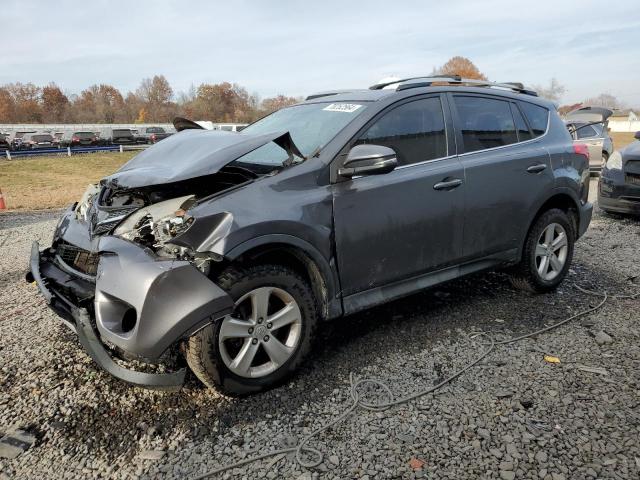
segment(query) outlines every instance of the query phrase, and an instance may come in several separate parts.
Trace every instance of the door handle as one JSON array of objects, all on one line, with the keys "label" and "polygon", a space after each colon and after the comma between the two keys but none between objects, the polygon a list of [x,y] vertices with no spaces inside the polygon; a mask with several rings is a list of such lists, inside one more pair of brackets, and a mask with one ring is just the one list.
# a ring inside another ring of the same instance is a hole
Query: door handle
[{"label": "door handle", "polygon": [[547,168],[546,164],[536,164],[538,165],[533,165],[528,167],[527,170],[527,172],[532,173],[537,173],[541,172]]},{"label": "door handle", "polygon": [[461,179],[451,179],[453,180],[444,181],[436,183],[433,187],[436,190],[450,190],[455,188],[459,186],[463,183]]}]

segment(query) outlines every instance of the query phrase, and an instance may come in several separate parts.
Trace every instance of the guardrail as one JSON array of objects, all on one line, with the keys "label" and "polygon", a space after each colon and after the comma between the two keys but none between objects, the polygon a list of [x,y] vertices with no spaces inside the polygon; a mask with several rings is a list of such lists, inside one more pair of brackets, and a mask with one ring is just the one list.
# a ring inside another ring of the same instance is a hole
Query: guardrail
[{"label": "guardrail", "polygon": [[27,150],[19,150],[15,151],[5,150],[4,154],[8,160],[18,157],[25,157],[41,155],[66,155],[70,157],[74,154],[101,152],[118,152],[142,150],[146,149],[150,145],[111,145],[113,146],[89,147],[73,147],[49,149]]}]

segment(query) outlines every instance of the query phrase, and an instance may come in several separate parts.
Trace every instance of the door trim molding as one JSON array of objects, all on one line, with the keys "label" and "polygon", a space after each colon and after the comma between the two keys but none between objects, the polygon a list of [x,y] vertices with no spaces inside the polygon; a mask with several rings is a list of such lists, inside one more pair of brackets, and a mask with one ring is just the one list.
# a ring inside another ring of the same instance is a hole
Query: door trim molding
[{"label": "door trim molding", "polygon": [[383,286],[370,289],[343,297],[343,307],[345,316],[395,299],[403,297],[438,284],[458,278],[468,274],[493,268],[497,266],[512,263],[517,260],[518,248],[503,251],[466,263],[448,267],[391,283]]}]

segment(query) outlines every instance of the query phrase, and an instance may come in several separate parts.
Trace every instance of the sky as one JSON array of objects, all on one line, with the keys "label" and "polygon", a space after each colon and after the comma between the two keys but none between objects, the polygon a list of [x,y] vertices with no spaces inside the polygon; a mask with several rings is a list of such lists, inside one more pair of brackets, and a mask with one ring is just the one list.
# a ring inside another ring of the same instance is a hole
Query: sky
[{"label": "sky", "polygon": [[177,93],[200,83],[235,82],[264,97],[280,94],[300,96],[323,90],[367,87],[385,76],[424,76],[456,54],[468,57],[493,81],[520,81],[528,85],[547,85],[553,76],[567,89],[561,103],[573,103],[604,93],[612,94],[628,106],[640,106],[640,63],[639,54],[640,14],[638,0],[580,1],[539,0],[528,2],[493,0],[352,1],[236,0],[230,1],[112,0],[70,1],[60,0],[3,0],[3,11],[14,13],[5,17],[0,30],[0,83],[31,82],[41,85],[56,82],[65,92],[76,93],[95,83],[113,84],[124,93],[135,90],[144,78],[163,73]]}]

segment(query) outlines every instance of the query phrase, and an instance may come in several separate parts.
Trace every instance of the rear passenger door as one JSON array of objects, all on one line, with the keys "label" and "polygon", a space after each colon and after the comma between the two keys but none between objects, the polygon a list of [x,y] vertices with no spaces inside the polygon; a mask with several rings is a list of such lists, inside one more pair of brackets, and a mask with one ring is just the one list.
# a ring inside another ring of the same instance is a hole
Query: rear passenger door
[{"label": "rear passenger door", "polygon": [[546,110],[544,125],[539,124],[541,118],[538,114],[536,127],[532,128],[526,120],[519,103],[503,97],[468,94],[450,94],[461,160],[465,173],[465,210],[463,260],[469,260],[495,255],[500,259],[513,259],[519,248],[531,212],[543,192],[553,187],[553,178],[548,151],[540,140],[548,127],[548,110],[530,103],[531,108]]},{"label": "rear passenger door", "polygon": [[455,154],[448,106],[438,94],[411,99],[390,107],[371,121],[351,143],[349,147],[364,143],[388,146],[396,152],[399,165],[391,173],[354,178],[334,184],[334,213],[336,249],[342,289],[345,296],[384,285],[456,263],[462,252],[462,241],[464,210],[464,185],[463,170]]}]

